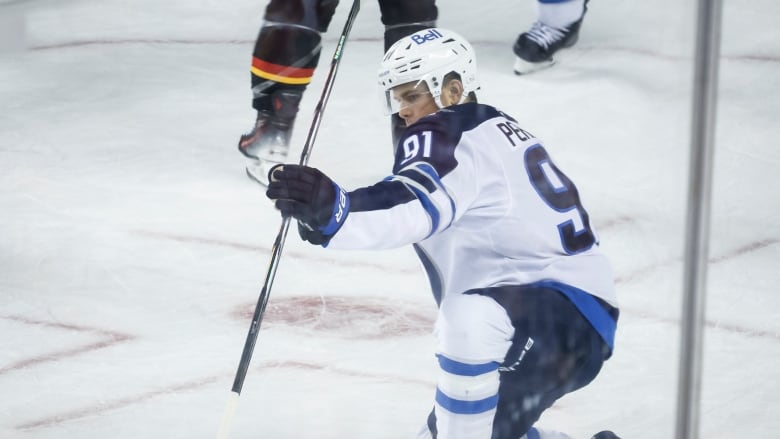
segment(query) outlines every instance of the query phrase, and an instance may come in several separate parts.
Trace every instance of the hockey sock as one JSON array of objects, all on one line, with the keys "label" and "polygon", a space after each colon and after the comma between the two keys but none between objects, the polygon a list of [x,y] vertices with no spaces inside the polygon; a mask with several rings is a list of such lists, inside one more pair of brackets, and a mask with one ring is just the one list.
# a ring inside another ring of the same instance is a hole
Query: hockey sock
[{"label": "hockey sock", "polygon": [[555,28],[562,29],[582,18],[584,11],[584,6],[585,0],[538,0],[538,21]]},{"label": "hockey sock", "polygon": [[253,54],[251,70],[251,81],[253,93],[253,107],[259,111],[269,109],[267,99],[278,89],[283,88],[289,91],[296,90],[300,96],[311,81],[320,56],[321,37],[318,31],[304,27],[274,23],[265,23],[260,31]]}]

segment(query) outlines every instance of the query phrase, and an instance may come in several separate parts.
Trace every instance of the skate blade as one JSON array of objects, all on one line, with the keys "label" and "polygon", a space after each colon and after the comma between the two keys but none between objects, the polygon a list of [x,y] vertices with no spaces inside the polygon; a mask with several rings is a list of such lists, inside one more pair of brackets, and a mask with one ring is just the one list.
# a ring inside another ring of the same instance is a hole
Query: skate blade
[{"label": "skate blade", "polygon": [[249,178],[262,186],[267,187],[269,183],[268,180],[268,172],[272,166],[268,166],[267,162],[261,161],[254,161],[247,163],[245,170],[246,174]]},{"label": "skate blade", "polygon": [[516,57],[515,63],[513,68],[516,75],[525,75],[549,68],[555,64],[555,60],[553,59],[536,63],[532,63],[524,60],[518,57]]}]

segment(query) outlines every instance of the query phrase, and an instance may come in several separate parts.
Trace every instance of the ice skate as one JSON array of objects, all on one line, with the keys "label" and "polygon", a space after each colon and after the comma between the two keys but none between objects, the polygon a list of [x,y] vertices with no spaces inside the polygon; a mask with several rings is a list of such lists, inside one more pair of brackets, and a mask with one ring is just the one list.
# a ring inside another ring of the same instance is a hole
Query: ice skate
[{"label": "ice skate", "polygon": [[238,149],[248,160],[246,167],[246,175],[266,187],[268,183],[267,173],[275,164],[284,163],[287,159],[294,120],[298,110],[298,104],[301,98],[301,92],[277,92],[270,98],[269,110],[259,110],[254,128],[247,134],[242,135],[238,143]]},{"label": "ice skate", "polygon": [[554,54],[561,49],[572,47],[577,43],[580,29],[587,7],[586,0],[582,16],[575,22],[563,28],[559,28],[547,25],[539,21],[535,22],[530,30],[519,35],[513,47],[516,57],[514,72],[518,75],[526,74],[552,66],[555,62]]},{"label": "ice skate", "polygon": [[252,179],[263,185],[268,185],[267,173],[269,169],[275,165],[286,161],[289,149],[291,126],[272,122],[272,116],[265,112],[259,112],[254,129],[250,132],[241,136],[238,146],[239,151],[247,158],[246,173]]}]

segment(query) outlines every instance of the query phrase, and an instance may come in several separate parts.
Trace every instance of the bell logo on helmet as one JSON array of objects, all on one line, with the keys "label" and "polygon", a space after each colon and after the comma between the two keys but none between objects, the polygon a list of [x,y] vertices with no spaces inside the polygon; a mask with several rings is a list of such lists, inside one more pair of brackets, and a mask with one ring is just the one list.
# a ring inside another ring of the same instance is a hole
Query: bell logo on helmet
[{"label": "bell logo on helmet", "polygon": [[411,36],[412,41],[419,45],[424,43],[428,41],[434,40],[442,37],[443,35],[435,29],[431,29],[424,34],[418,33]]}]

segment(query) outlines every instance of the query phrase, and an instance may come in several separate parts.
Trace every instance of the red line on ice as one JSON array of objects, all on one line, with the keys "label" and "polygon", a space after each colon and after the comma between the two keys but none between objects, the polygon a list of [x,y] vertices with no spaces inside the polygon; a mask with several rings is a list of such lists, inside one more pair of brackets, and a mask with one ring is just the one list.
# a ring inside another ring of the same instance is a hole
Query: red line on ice
[{"label": "red line on ice", "polygon": [[780,240],[773,238],[753,242],[716,257],[710,258],[710,263],[718,263],[729,259],[747,254],[770,246],[778,243]]},{"label": "red line on ice", "polygon": [[70,421],[96,415],[108,411],[117,409],[136,404],[149,400],[155,397],[175,392],[191,390],[214,382],[218,379],[215,377],[209,377],[204,379],[182,383],[165,388],[144,393],[125,397],[97,405],[86,407],[31,421],[17,425],[16,429],[23,430],[50,427]]},{"label": "red line on ice", "polygon": [[108,330],[66,323],[45,321],[33,319],[21,316],[6,315],[0,317],[6,320],[14,321],[29,325],[42,326],[56,329],[97,334],[103,338],[103,340],[63,350],[46,353],[23,359],[9,365],[0,368],[0,374],[28,367],[34,365],[47,362],[61,360],[61,359],[112,346],[124,341],[130,340],[134,336]]},{"label": "red line on ice", "polygon": [[[716,329],[736,333],[753,338],[766,338],[780,340],[780,333],[765,330],[749,328],[737,325],[723,323],[710,320],[706,320],[704,324],[707,328]],[[718,256],[710,257],[709,262],[711,264],[721,263],[725,261],[757,251],[779,243],[780,239],[770,238],[753,242],[727,252]],[[656,270],[661,268],[670,266],[678,260],[673,261],[665,261],[643,267],[623,276],[619,276],[616,280],[618,284],[632,281]],[[638,315],[658,321],[662,321],[670,323],[678,324],[680,320],[655,316],[656,317],[649,316],[643,312],[632,312],[632,314]]]},{"label": "red line on ice", "polygon": [[[178,392],[194,390],[220,381],[222,377],[217,375],[193,380],[146,392],[135,395],[126,396],[118,399],[57,414],[43,418],[22,423],[15,426],[16,430],[27,430],[51,427],[71,421],[93,416],[106,412],[145,402],[154,398]],[[436,383],[428,381],[386,374],[366,372],[332,367],[317,363],[298,361],[273,361],[258,364],[253,370],[260,370],[290,368],[327,372],[349,377],[354,377],[374,380],[389,381],[405,384],[416,385],[422,385],[433,388]]]}]

